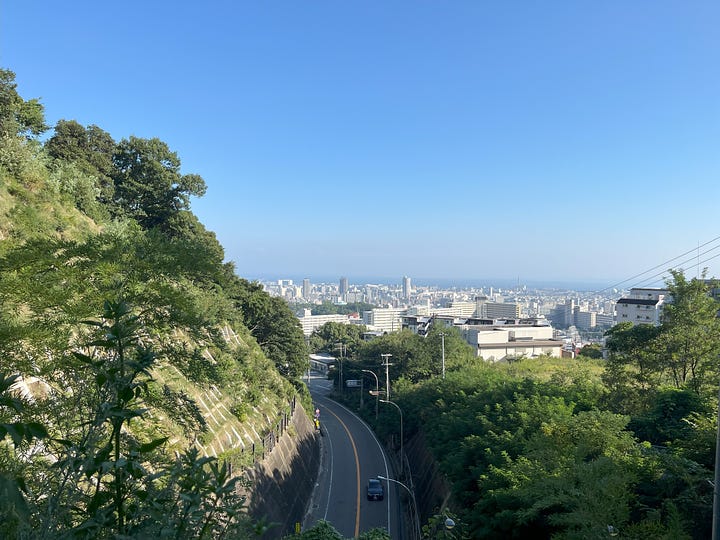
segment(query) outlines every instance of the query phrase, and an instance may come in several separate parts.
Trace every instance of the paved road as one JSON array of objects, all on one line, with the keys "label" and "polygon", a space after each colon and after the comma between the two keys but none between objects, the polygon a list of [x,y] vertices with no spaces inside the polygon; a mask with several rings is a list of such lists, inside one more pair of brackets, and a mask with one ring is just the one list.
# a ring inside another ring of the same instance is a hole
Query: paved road
[{"label": "paved road", "polygon": [[322,433],[320,474],[304,524],[305,529],[321,519],[328,521],[346,538],[355,538],[361,533],[377,527],[389,530],[393,539],[404,539],[400,517],[399,503],[395,489],[389,489],[385,483],[385,499],[381,501],[367,501],[366,488],[367,479],[378,475],[393,477],[385,452],[368,426],[351,411],[327,397],[332,383],[316,373],[310,377],[309,386],[316,407],[320,409],[320,416]]}]

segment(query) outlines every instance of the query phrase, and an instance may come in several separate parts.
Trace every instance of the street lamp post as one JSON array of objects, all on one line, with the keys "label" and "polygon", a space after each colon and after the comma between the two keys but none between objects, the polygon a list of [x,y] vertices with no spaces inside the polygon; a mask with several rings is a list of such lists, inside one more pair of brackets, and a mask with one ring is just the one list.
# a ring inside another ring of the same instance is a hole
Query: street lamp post
[{"label": "street lamp post", "polygon": [[375,378],[376,382],[376,391],[375,389],[376,405],[375,409],[376,415],[376,421],[378,418],[378,412],[379,390],[379,379],[376,373],[370,370],[367,370],[363,369],[362,372],[368,373],[372,374]]},{"label": "street lamp post", "polygon": [[398,410],[400,414],[400,462],[401,465],[400,474],[402,478],[404,471],[404,463],[403,442],[404,438],[403,427],[403,414],[401,409],[395,402],[388,400],[379,400],[384,403],[388,403],[394,405]]},{"label": "street lamp post", "polygon": [[456,538],[455,534],[452,532],[456,525],[455,521],[444,513],[434,515],[429,522],[428,530],[432,527],[432,537],[437,539],[441,538],[445,539],[450,538]]},{"label": "street lamp post", "polygon": [[378,479],[396,483],[400,485],[404,488],[410,493],[413,503],[415,517],[415,521],[417,538],[420,539],[422,538],[419,513],[414,493],[408,486],[401,482],[393,479],[378,475],[377,477]]}]

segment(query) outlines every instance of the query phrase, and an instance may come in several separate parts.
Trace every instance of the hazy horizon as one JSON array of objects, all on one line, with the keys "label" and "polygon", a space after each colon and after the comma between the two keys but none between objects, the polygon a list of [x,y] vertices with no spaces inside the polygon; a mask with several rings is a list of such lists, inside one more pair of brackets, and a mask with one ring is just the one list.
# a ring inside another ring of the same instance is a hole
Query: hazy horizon
[{"label": "hazy horizon", "polygon": [[[101,127],[117,141],[132,136],[161,139],[180,157],[183,173],[199,173],[207,183],[207,195],[192,201],[192,210],[217,237],[241,275],[260,276],[297,268],[312,275],[341,275],[350,269],[359,275],[506,276],[556,282],[622,280],[708,243],[718,232],[716,201],[720,192],[720,105],[719,35],[720,2],[661,0],[545,3],[457,2],[227,2],[204,7],[183,2],[127,0],[119,10],[116,4],[79,0],[68,3],[5,2],[0,20],[0,63],[16,73],[18,91],[25,99],[40,98],[49,126],[63,118]],[[719,268],[720,242],[697,257],[701,267]],[[691,254],[689,262],[677,261],[691,275],[697,262]]]},{"label": "hazy horizon", "polygon": [[[441,288],[483,288],[492,287],[506,289],[514,289],[525,286],[532,289],[558,289],[573,290],[581,292],[592,292],[611,288],[621,280],[605,280],[601,281],[587,280],[529,280],[502,278],[432,278],[407,276],[411,278],[412,286],[437,286]],[[310,279],[311,284],[337,284],[341,277],[346,277],[350,286],[368,284],[398,286],[402,284],[402,276],[372,276],[346,275],[330,276],[326,275],[274,274],[269,274],[250,276],[240,276],[253,281],[260,281],[273,282],[283,279],[291,279],[295,285],[302,285],[303,279]],[[619,289],[631,287],[621,285]]]}]

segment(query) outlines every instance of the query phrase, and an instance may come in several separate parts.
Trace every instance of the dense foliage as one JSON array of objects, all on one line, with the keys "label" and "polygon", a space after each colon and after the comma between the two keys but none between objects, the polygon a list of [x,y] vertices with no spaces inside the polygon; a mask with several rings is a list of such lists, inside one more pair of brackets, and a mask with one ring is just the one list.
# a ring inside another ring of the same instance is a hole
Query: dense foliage
[{"label": "dense foliage", "polygon": [[[344,540],[343,536],[327,521],[321,521],[309,529],[299,534],[286,537],[286,540]],[[384,529],[374,529],[360,534],[357,538],[359,540],[391,540],[389,535]]]},{"label": "dense foliage", "polygon": [[38,137],[47,130],[41,103],[18,96],[12,71],[0,70],[0,358],[0,538],[105,538],[167,536],[178,538],[246,537],[254,534],[236,489],[238,479],[229,475],[229,464],[252,464],[253,455],[222,454],[222,460],[206,457],[202,449],[214,444],[215,430],[200,413],[200,396],[210,393],[225,410],[229,426],[251,421],[258,432],[272,429],[267,420],[285,409],[300,385],[296,379],[307,359],[301,328],[287,305],[270,297],[258,285],[238,278],[217,240],[190,211],[190,197],[203,195],[206,186],[201,176],[182,173],[179,157],[160,140],[132,137],[118,142],[97,126],[85,127],[72,120],[61,120],[45,143]]},{"label": "dense foliage", "polygon": [[[181,538],[243,537],[256,533],[244,517],[226,461],[203,457],[198,449],[213,437],[191,393],[198,389],[220,388],[229,398],[227,407],[236,420],[265,416],[263,402],[276,411],[298,390],[291,385],[306,368],[306,347],[299,324],[286,304],[235,274],[215,236],[190,212],[190,198],[205,192],[201,176],[182,173],[179,157],[160,140],[133,137],[117,142],[99,127],[62,119],[45,142],[38,137],[47,130],[41,103],[18,96],[12,71],[0,70],[0,489],[0,536],[10,538],[108,538],[166,536]],[[406,440],[421,434],[451,486],[447,501],[459,525],[451,534],[467,538],[707,538],[710,529],[720,343],[718,308],[704,281],[675,272],[668,286],[673,297],[660,327],[621,324],[607,331],[607,360],[599,360],[597,346],[586,349],[579,360],[530,359],[496,366],[480,363],[455,328],[434,328],[425,338],[403,331],[364,342],[361,327],[328,324],[310,336],[311,350],[341,353],[345,378],[364,379],[373,371],[385,387],[381,355],[392,354],[388,373],[392,400],[404,411]],[[397,410],[385,406],[376,420],[374,403],[367,399],[360,410],[386,441],[397,431]],[[321,523],[302,538],[337,538],[332,526]],[[360,407],[357,394],[346,392],[343,399]],[[431,520],[423,527],[429,538],[437,528]],[[383,538],[383,532],[373,530],[366,538]]]},{"label": "dense foliage", "polygon": [[[598,347],[588,347],[577,360],[540,358],[494,364],[479,362],[456,331],[445,329],[446,379],[440,378],[440,329],[434,329],[426,338],[404,331],[355,345],[354,353],[344,365],[345,378],[364,378],[363,368],[377,373],[383,391],[385,371],[381,366],[381,354],[392,354],[389,375],[392,399],[403,410],[405,441],[421,434],[451,486],[446,510],[454,511],[461,526],[452,533],[458,537],[486,539],[527,538],[579,539],[610,537],[653,539],[707,538],[710,534],[717,398],[719,340],[718,304],[708,293],[708,285],[701,279],[688,280],[676,271],[668,285],[672,297],[661,326],[620,324],[607,331],[607,360],[601,360]],[[383,406],[376,421],[374,400],[365,399],[361,412],[384,439],[397,441],[397,410]],[[330,343],[321,336],[339,336],[333,327],[316,331],[310,343]],[[345,401],[356,408],[360,405],[357,394],[344,392]]]}]

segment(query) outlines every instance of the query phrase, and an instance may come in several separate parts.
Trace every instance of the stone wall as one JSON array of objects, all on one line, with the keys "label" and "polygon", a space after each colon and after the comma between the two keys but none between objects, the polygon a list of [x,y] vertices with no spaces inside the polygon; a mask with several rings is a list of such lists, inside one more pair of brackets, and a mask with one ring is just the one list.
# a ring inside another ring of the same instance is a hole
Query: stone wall
[{"label": "stone wall", "polygon": [[252,484],[248,495],[248,507],[250,515],[256,519],[263,519],[267,522],[275,524],[262,538],[267,540],[280,538],[295,531],[295,523],[303,522],[303,517],[317,478],[320,458],[318,438],[313,425],[302,406],[298,404],[295,408],[288,426],[275,442],[271,452],[251,469],[245,470],[245,475]]}]

